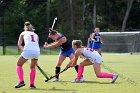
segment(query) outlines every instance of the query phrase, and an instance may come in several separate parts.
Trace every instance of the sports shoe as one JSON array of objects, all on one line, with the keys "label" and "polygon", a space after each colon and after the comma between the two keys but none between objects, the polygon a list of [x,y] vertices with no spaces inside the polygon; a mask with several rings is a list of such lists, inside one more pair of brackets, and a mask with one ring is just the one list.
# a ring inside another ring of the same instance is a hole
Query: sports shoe
[{"label": "sports shoe", "polygon": [[83,77],[81,77],[80,81],[85,81]]},{"label": "sports shoe", "polygon": [[115,74],[112,79],[112,82],[110,83],[115,83],[116,79],[117,81],[118,75],[119,74]]},{"label": "sports shoe", "polygon": [[18,83],[15,87],[15,88],[19,88],[25,86],[25,84],[23,80],[22,82]]},{"label": "sports shoe", "polygon": [[31,84],[29,88],[31,89],[35,89],[37,87]]},{"label": "sports shoe", "polygon": [[58,82],[61,81],[57,78],[53,78],[55,79],[51,82]]},{"label": "sports shoe", "polygon": [[77,78],[73,81],[71,82],[74,83],[80,83],[84,82],[82,79],[78,80]]}]

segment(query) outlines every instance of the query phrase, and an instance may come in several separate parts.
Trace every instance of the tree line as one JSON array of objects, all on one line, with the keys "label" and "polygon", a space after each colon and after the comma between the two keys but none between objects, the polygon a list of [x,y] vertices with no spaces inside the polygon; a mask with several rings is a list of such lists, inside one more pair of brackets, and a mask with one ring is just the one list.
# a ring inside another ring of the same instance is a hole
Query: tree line
[{"label": "tree line", "polygon": [[75,39],[82,39],[85,43],[90,33],[92,33],[94,28],[96,27],[100,27],[101,31],[131,31],[140,30],[140,23],[139,25],[140,17],[140,1],[138,0],[1,0],[0,5],[0,33],[0,37],[4,37],[9,39],[8,40],[4,42],[11,43],[16,43],[19,35],[23,29],[23,25],[25,21],[30,21],[36,29],[36,33],[40,36],[40,42],[42,45],[47,38],[48,34],[48,28],[51,27],[54,18],[58,16],[58,20],[54,28],[68,37],[70,40]]}]

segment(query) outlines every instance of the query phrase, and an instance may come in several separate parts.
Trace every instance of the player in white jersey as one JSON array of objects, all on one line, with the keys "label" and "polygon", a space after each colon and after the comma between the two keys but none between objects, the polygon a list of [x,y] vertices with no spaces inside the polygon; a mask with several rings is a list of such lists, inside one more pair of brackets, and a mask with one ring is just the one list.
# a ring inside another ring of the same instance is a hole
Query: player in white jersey
[{"label": "player in white jersey", "polygon": [[117,74],[113,74],[104,72],[101,72],[102,57],[100,56],[98,52],[93,50],[94,49],[88,48],[86,48],[82,47],[82,41],[80,40],[73,40],[72,42],[72,46],[75,52],[75,56],[70,62],[72,67],[75,66],[79,57],[84,58],[85,60],[79,64],[77,77],[73,82],[77,83],[80,82],[84,82],[80,80],[82,76],[84,70],[84,66],[94,65],[93,66],[94,70],[97,77],[100,78],[110,78],[112,79],[112,83],[114,83],[118,77],[118,76]]},{"label": "player in white jersey", "polygon": [[[18,77],[19,82],[15,87],[15,88],[19,88],[25,86],[24,79],[24,75],[22,67],[25,62],[29,59],[31,59],[30,70],[30,88],[36,88],[34,84],[36,73],[35,67],[37,64],[37,63],[40,53],[39,43],[37,42],[39,42],[39,38],[37,34],[35,33],[34,32],[33,26],[29,23],[31,22],[25,22],[24,26],[24,30],[20,35],[18,41],[18,46],[22,53],[21,54],[18,60],[16,69]],[[23,40],[25,44],[23,48],[22,44]]]}]

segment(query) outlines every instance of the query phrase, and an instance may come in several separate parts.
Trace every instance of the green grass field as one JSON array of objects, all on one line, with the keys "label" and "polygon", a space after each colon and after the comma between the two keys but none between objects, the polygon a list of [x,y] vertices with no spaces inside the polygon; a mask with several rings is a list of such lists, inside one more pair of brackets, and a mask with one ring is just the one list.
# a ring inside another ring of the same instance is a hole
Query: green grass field
[{"label": "green grass field", "polygon": [[[111,72],[115,72],[119,74],[119,77],[115,84],[111,84],[111,79],[100,79],[95,76],[92,66],[88,67],[85,67],[84,76],[84,77],[86,81],[83,83],[71,83],[71,81],[75,79],[76,73],[73,67],[69,69],[65,72],[60,75],[61,82],[57,82],[55,83],[50,81],[46,83],[44,82],[42,74],[38,71],[37,70],[36,82],[35,82],[37,89],[33,90],[29,89],[29,62],[27,63],[23,66],[24,70],[25,80],[26,86],[22,88],[18,89],[13,88],[17,83],[17,79],[16,70],[15,72],[17,57],[19,56],[14,55],[10,55],[0,56],[0,93],[140,93],[140,89],[139,91],[140,85],[140,55],[125,55],[121,54],[117,55],[103,54],[103,61],[102,71]],[[39,60],[39,64],[45,71],[51,75],[54,75],[55,65],[57,59],[57,55],[42,55]],[[63,69],[69,59],[67,59],[62,66]],[[77,62],[79,62],[83,59],[81,59]]]}]

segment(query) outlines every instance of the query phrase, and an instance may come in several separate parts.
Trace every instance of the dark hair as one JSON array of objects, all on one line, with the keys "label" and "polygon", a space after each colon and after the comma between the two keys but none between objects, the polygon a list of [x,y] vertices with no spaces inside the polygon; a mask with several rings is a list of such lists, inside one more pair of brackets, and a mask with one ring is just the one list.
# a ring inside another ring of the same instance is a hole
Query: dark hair
[{"label": "dark hair", "polygon": [[49,33],[49,35],[54,35],[58,33],[56,30],[51,30]]},{"label": "dark hair", "polygon": [[30,23],[31,22],[27,21],[23,24],[26,26],[30,25]]},{"label": "dark hair", "polygon": [[27,31],[35,31],[34,27],[33,27],[29,21],[26,21],[24,24],[24,30]]}]

